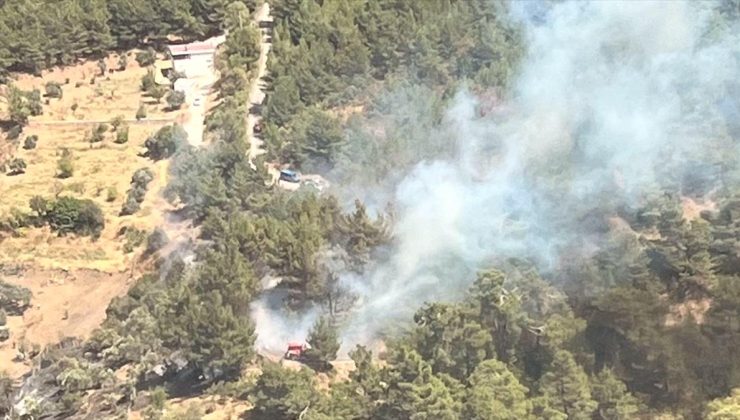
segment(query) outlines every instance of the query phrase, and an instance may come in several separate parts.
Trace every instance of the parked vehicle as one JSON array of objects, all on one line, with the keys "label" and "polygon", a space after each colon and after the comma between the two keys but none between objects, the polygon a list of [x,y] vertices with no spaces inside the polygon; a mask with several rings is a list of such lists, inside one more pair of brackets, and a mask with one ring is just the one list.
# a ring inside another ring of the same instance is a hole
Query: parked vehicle
[{"label": "parked vehicle", "polygon": [[305,359],[305,353],[310,347],[305,343],[298,343],[292,342],[288,343],[288,347],[284,356],[285,359],[290,360],[294,360],[299,361]]},{"label": "parked vehicle", "polygon": [[281,170],[280,173],[279,180],[294,183],[299,183],[301,180],[300,176],[297,172],[290,170],[285,169],[287,170]]}]

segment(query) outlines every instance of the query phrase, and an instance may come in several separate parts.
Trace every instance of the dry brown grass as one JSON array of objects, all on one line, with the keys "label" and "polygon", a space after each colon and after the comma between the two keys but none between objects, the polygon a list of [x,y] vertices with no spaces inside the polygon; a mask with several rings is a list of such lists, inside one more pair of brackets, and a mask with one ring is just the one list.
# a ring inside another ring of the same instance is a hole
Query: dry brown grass
[{"label": "dry brown grass", "polygon": [[31,290],[33,294],[31,305],[22,316],[8,316],[8,325],[11,335],[10,340],[0,343],[0,357],[2,369],[7,371],[12,377],[18,377],[30,370],[30,363],[14,360],[17,350],[21,343],[43,346],[53,343],[66,336],[86,338],[105,318],[105,311],[111,299],[126,293],[130,283],[129,276],[125,273],[110,274],[94,270],[74,270],[68,271],[40,269],[31,269],[18,274],[3,276],[4,280],[10,283],[23,286]]},{"label": "dry brown grass", "polygon": [[[14,176],[0,175],[0,219],[15,211],[30,212],[29,201],[35,194],[48,198],[63,195],[92,199],[102,208],[106,225],[99,239],[71,236],[59,237],[47,228],[22,228],[16,237],[0,237],[0,266],[21,264],[28,268],[23,274],[2,276],[5,280],[31,289],[33,296],[30,308],[21,316],[8,317],[11,339],[0,344],[0,368],[17,378],[31,369],[28,362],[14,360],[19,344],[44,346],[56,342],[63,336],[87,337],[105,319],[105,311],[112,299],[125,293],[141,270],[139,253],[124,253],[125,238],[119,234],[121,228],[131,226],[148,232],[164,222],[165,213],[170,207],[160,195],[167,182],[168,161],[155,162],[140,156],[145,139],[167,122],[131,123],[129,127],[129,141],[125,144],[114,143],[116,133],[109,129],[103,142],[90,144],[85,137],[95,124],[85,124],[84,120],[109,121],[118,116],[128,119],[134,118],[139,105],[151,101],[139,92],[140,80],[147,70],[139,67],[131,54],[127,70],[96,77],[95,85],[89,81],[99,70],[95,61],[71,67],[54,69],[39,77],[17,74],[15,84],[26,91],[37,87],[43,93],[46,82],[55,81],[63,84],[63,99],[50,99],[41,116],[32,117],[19,142],[6,142],[0,133],[0,161],[9,156],[23,158],[27,164],[26,174]],[[149,167],[156,174],[138,213],[128,216],[119,216],[134,170]],[[74,175],[66,179],[59,179],[57,166],[62,148],[70,150],[73,156]],[[159,118],[182,119],[183,112],[164,113],[164,104],[146,104],[149,119]],[[23,138],[29,135],[39,136],[36,148],[28,151],[21,148]],[[118,56],[108,57],[108,67],[117,66]],[[116,189],[115,199],[108,200],[108,188]],[[4,103],[0,102],[0,120],[5,114]],[[73,124],[58,124],[54,121],[69,121]]]},{"label": "dry brown grass", "polygon": [[[94,61],[67,68],[56,68],[39,77],[24,75],[17,76],[16,84],[23,89],[39,88],[43,92],[46,81],[64,82],[67,77],[70,84],[63,85],[64,93],[62,100],[51,99],[50,105],[44,105],[44,115],[33,118],[21,137],[37,134],[39,138],[36,149],[26,151],[19,146],[12,154],[27,161],[26,174],[14,176],[0,176],[0,218],[9,215],[14,208],[29,212],[28,202],[35,194],[47,197],[67,195],[94,200],[104,212],[106,226],[99,240],[71,237],[59,238],[47,229],[22,229],[21,237],[5,239],[0,247],[0,262],[32,262],[43,267],[92,268],[112,272],[120,271],[129,267],[132,257],[123,253],[124,240],[117,234],[122,226],[133,226],[150,231],[162,221],[162,214],[168,206],[160,196],[160,192],[167,182],[167,162],[155,162],[139,156],[146,138],[165,123],[130,124],[128,144],[114,144],[115,132],[108,131],[103,142],[91,144],[84,139],[94,125],[62,125],[44,124],[54,120],[110,120],[118,116],[133,118],[143,97],[139,90],[140,78],[147,71],[139,67],[131,54],[127,70],[96,77],[96,85],[89,85],[89,79],[100,71]],[[119,216],[134,170],[147,166],[157,174],[138,213],[131,216]],[[66,179],[57,179],[59,154],[64,147],[73,153],[74,175]],[[149,105],[149,117],[181,118],[182,112],[164,114],[163,105]],[[114,188],[117,192],[115,200],[107,201],[108,188]],[[115,66],[118,60],[115,55],[108,58],[109,67]],[[72,103],[78,103],[77,112],[72,112]],[[81,86],[75,88],[75,82],[83,82]]]},{"label": "dry brown grass", "polygon": [[[115,134],[110,132],[106,140],[91,147],[84,139],[86,129],[78,127],[32,127],[27,130],[28,134],[37,134],[39,139],[37,148],[32,150],[18,149],[16,156],[23,158],[28,165],[26,174],[0,177],[0,215],[9,215],[13,208],[29,211],[28,202],[35,195],[50,197],[57,195],[67,195],[94,200],[102,208],[106,221],[106,226],[99,241],[93,241],[88,238],[59,238],[45,229],[23,229],[21,238],[7,238],[0,248],[0,262],[5,261],[21,262],[32,261],[48,267],[84,267],[118,271],[125,268],[122,250],[123,242],[117,234],[123,225],[134,225],[142,229],[151,230],[161,221],[163,208],[167,206],[159,196],[159,192],[166,184],[167,162],[154,162],[138,155],[146,138],[157,127],[132,125],[130,129],[129,142],[122,145],[113,143],[112,138]],[[150,167],[157,176],[149,185],[149,191],[140,211],[134,215],[123,217],[119,214],[129,188],[131,176],[135,170],[143,167]],[[73,153],[74,173],[72,177],[64,179],[57,178],[57,164],[61,148],[66,148]],[[108,201],[108,188],[113,188],[117,191],[115,200]]]},{"label": "dry brown grass", "polygon": [[[25,74],[15,75],[15,85],[24,90],[39,89],[44,95],[46,82],[53,81],[62,84],[63,94],[62,99],[50,99],[49,105],[44,105],[44,114],[31,119],[38,122],[60,120],[68,121],[110,119],[118,115],[128,118],[134,118],[140,104],[145,103],[150,118],[167,117],[172,115],[164,111],[165,103],[157,104],[150,98],[144,96],[140,90],[140,79],[147,73],[147,69],[139,67],[135,59],[135,52],[131,50],[128,54],[128,64],[126,70],[110,72],[101,75],[96,61],[90,61],[75,66],[57,67],[43,73],[41,77]],[[106,60],[109,69],[117,67],[118,55],[112,53]],[[77,110],[72,110],[73,104],[77,104]],[[94,77],[95,83],[89,84]]]}]

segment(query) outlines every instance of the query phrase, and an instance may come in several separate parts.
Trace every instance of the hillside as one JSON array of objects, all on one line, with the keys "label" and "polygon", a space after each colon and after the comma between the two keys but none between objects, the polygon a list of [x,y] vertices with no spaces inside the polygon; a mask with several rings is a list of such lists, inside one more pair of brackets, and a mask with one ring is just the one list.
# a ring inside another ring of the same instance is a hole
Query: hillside
[{"label": "hillside", "polygon": [[[739,14],[733,2],[575,2],[335,0],[93,2],[63,1],[58,16],[38,9],[44,1],[15,0],[0,5],[4,12],[50,29],[24,41],[16,24],[0,17],[0,34],[11,48],[0,51],[3,103],[3,154],[0,295],[0,358],[15,358],[0,381],[0,414],[13,418],[134,419],[712,419],[737,419],[740,382],[740,164],[738,152]],[[185,68],[210,69],[206,75],[154,74],[161,67]],[[170,61],[166,44],[200,41],[175,48]],[[193,85],[181,97],[173,86]],[[74,22],[80,30],[72,36],[64,29]],[[116,142],[125,126],[128,141]]]}]

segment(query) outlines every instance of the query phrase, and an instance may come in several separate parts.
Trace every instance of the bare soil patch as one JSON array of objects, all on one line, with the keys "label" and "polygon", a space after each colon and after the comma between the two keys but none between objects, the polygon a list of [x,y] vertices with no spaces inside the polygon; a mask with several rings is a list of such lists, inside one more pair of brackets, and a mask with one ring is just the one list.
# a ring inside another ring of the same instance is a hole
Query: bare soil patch
[{"label": "bare soil patch", "polygon": [[0,344],[0,358],[3,368],[13,377],[19,377],[30,370],[30,363],[15,359],[18,348],[22,344],[28,347],[35,344],[41,347],[57,342],[64,337],[76,337],[85,338],[103,322],[109,302],[115,297],[126,293],[131,283],[128,273],[107,273],[93,269],[61,270],[30,268],[17,273],[3,276],[4,281],[31,289],[33,295],[31,305],[22,316],[8,316],[8,324],[11,335],[10,339]]}]

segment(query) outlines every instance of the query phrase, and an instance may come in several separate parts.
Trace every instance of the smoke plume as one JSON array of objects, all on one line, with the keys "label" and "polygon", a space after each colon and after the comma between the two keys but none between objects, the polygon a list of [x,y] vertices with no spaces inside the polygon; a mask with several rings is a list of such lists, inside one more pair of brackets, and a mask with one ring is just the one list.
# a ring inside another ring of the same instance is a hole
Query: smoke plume
[{"label": "smoke plume", "polygon": [[344,347],[365,341],[397,319],[404,319],[424,301],[456,299],[468,288],[478,270],[499,258],[522,257],[531,259],[543,270],[555,268],[564,249],[578,249],[586,255],[599,247],[601,237],[589,216],[597,211],[602,215],[619,207],[636,205],[646,194],[668,186],[679,186],[688,174],[705,173],[716,185],[715,165],[728,157],[717,151],[738,150],[731,137],[727,113],[738,108],[738,98],[729,96],[737,87],[740,46],[737,27],[718,19],[714,3],[702,2],[566,2],[545,7],[529,2],[513,2],[511,17],[523,26],[527,52],[505,102],[482,117],[475,96],[464,90],[456,95],[437,134],[454,147],[454,158],[420,160],[390,192],[396,213],[393,248],[388,259],[371,268],[364,277],[342,276],[342,285],[361,296],[361,304],[346,323]]}]

